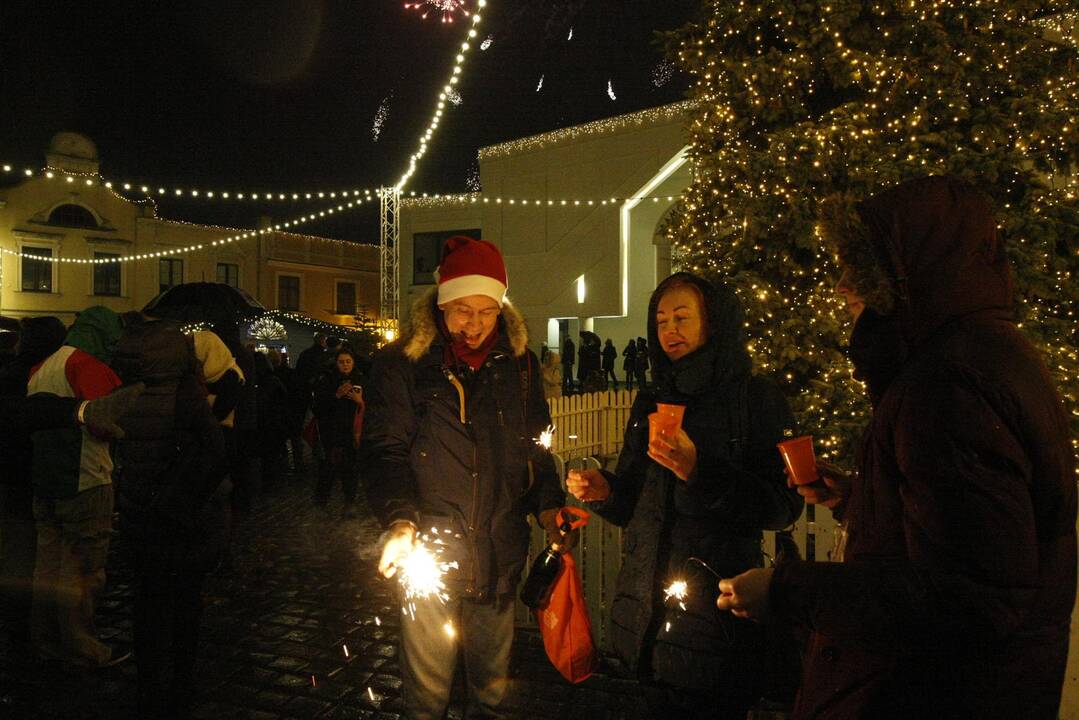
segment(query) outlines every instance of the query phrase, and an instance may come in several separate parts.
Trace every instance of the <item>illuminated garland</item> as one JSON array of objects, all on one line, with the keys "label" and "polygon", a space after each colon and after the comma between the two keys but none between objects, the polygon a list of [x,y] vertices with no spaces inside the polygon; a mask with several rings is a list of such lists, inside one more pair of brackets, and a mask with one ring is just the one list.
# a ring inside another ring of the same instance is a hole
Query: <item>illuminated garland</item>
[{"label": "illuminated garland", "polygon": [[[199,243],[147,253],[105,258],[44,257],[32,253],[15,251],[0,246],[0,254],[54,263],[69,264],[86,264],[91,265],[129,262],[175,256],[212,247],[224,246],[242,240],[283,231],[287,228],[314,221],[360,206],[374,198],[361,198],[298,217],[263,229],[246,231],[211,225],[202,225],[181,221],[161,220],[165,222],[189,226],[200,229],[219,229],[225,231],[234,231],[233,235],[203,243]],[[347,243],[347,241],[325,238],[318,238],[327,242]]]},{"label": "illuminated garland", "polygon": [[691,99],[667,105],[609,118],[533,136],[509,141],[480,149],[478,155],[481,160],[503,157],[527,151],[542,149],[549,145],[597,135],[602,135],[662,122],[677,120],[685,120],[699,101]]},{"label": "illuminated garland", "polygon": [[472,27],[467,31],[467,39],[460,45],[460,51],[455,58],[455,63],[448,81],[439,94],[434,113],[425,131],[419,138],[419,147],[410,157],[407,169],[394,186],[397,191],[401,191],[415,172],[418,162],[426,154],[428,145],[439,125],[449,97],[454,91],[454,86],[458,84],[465,58],[471,47],[469,40],[475,39],[479,33],[476,29],[482,19],[481,11],[487,5],[487,0],[477,0],[476,9],[471,16]]},{"label": "illuminated garland", "polygon": [[677,200],[678,196],[647,196],[615,197],[600,199],[549,199],[510,198],[485,196],[480,193],[452,194],[443,195],[437,194],[428,196],[425,192],[421,197],[412,197],[402,198],[402,206],[406,208],[428,209],[459,205],[472,205],[489,204],[513,206],[560,207],[577,207],[621,205],[629,201],[641,201],[650,200],[657,203],[664,200],[671,202]]},{"label": "illuminated garland", "polygon": [[[100,185],[116,192],[121,189],[125,192],[140,192],[147,196],[141,199],[123,198],[135,202],[149,202],[155,196],[187,199],[274,202],[365,197],[370,198],[376,191],[370,188],[354,188],[338,190],[327,190],[247,192],[204,190],[193,188],[184,189],[175,187],[167,188],[155,184],[107,180],[99,173],[86,173],[47,166],[37,171],[26,167],[21,173],[26,177],[40,176],[49,179],[62,179],[69,183],[89,186]],[[5,164],[0,167],[7,174],[17,172],[11,164]]]}]

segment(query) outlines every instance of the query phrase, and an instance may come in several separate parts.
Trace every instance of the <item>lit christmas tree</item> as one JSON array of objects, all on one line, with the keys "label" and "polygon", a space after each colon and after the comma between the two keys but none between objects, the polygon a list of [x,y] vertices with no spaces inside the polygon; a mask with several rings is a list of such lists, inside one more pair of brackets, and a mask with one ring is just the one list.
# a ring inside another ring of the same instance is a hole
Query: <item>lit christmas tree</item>
[{"label": "lit christmas tree", "polygon": [[1079,66],[1075,20],[1079,2],[851,2],[737,2],[706,0],[701,20],[668,36],[670,46],[695,82],[690,94],[698,100],[688,132],[696,176],[666,228],[687,268],[735,284],[746,305],[751,349],[759,371],[772,373],[785,388],[804,430],[817,436],[819,450],[834,451],[848,464],[869,407],[843,353],[851,323],[833,288],[839,274],[814,233],[818,200],[839,190],[865,196],[913,177],[948,173],[967,178],[990,195],[1012,260],[1021,326],[1042,350],[1065,395],[1075,432],[1079,436],[1079,334],[1074,317],[1079,298],[1079,179]]}]

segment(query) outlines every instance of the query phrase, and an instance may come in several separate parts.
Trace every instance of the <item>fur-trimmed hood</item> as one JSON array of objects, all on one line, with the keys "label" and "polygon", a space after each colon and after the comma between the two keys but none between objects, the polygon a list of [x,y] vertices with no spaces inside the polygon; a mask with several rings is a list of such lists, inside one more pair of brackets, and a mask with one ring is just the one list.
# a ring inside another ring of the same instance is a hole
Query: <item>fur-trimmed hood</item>
[{"label": "fur-trimmed hood", "polygon": [[[433,343],[440,337],[437,300],[437,287],[430,289],[414,302],[410,314],[409,328],[407,334],[402,338],[403,352],[411,362],[416,362],[426,355]],[[507,298],[503,304],[499,320],[499,328],[503,338],[507,341],[514,355],[518,357],[522,356],[528,351],[528,335],[525,319]]]},{"label": "fur-trimmed hood", "polygon": [[832,197],[822,203],[819,228],[826,244],[852,272],[855,288],[869,306],[885,316],[894,313],[904,339],[909,343],[918,343],[949,320],[976,312],[989,312],[1003,319],[1013,319],[1012,282],[1008,263],[992,212],[984,196],[967,182],[951,176],[933,176],[911,180],[858,202],[847,196]]}]

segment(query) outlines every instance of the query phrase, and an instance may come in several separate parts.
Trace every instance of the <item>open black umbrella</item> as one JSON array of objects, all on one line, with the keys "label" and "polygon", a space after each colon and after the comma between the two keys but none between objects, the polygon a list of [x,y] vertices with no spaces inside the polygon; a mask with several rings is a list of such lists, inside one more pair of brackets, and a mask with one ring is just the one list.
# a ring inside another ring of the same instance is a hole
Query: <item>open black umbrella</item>
[{"label": "open black umbrella", "polygon": [[237,325],[245,321],[249,321],[266,312],[266,308],[244,290],[221,283],[196,282],[178,285],[168,289],[157,296],[143,308],[143,312],[154,317],[166,318],[184,322],[202,322],[214,325]]},{"label": "open black umbrella", "polygon": [[601,338],[593,332],[584,330],[578,332],[582,343],[582,345],[600,347],[602,344]]}]

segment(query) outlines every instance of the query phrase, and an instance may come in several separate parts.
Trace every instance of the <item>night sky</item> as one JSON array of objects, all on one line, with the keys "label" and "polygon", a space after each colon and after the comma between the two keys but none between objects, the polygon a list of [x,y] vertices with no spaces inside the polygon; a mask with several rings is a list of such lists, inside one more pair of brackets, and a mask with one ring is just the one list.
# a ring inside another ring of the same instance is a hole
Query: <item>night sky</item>
[{"label": "night sky", "polygon": [[[396,182],[431,115],[469,21],[441,24],[435,11],[425,20],[397,0],[197,0],[183,3],[2,0],[0,18],[0,161],[20,167],[41,168],[49,137],[66,129],[88,135],[98,145],[104,178],[166,186],[252,192],[369,187]],[[657,88],[654,71],[664,58],[654,34],[693,20],[699,3],[691,0],[490,0],[458,88],[463,103],[449,109],[408,189],[431,192],[464,192],[480,146],[680,100],[688,81],[679,73]],[[250,227],[261,214],[284,220],[324,205],[280,203],[262,205],[160,200],[161,217]],[[329,223],[301,225],[300,231],[377,243],[376,215],[367,209]],[[372,135],[373,121],[383,103],[388,111],[378,141]],[[490,35],[494,39],[487,51],[479,51],[478,42]],[[618,100],[606,94],[610,78]]]}]

